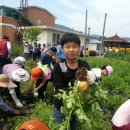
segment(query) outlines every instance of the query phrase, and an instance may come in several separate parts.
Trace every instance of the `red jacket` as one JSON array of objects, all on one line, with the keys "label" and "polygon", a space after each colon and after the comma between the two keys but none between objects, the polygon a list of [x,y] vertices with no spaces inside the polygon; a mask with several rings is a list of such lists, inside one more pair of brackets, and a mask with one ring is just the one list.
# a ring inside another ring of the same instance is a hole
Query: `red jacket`
[{"label": "red jacket", "polygon": [[7,41],[5,40],[1,40],[0,43],[0,56],[4,56],[7,57],[9,53],[8,52],[7,45]]}]

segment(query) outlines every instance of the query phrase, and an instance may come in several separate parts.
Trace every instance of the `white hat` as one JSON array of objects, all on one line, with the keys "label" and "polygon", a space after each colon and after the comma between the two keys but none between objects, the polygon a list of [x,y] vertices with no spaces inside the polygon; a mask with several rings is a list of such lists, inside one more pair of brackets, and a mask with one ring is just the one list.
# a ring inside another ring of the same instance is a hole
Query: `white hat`
[{"label": "white hat", "polygon": [[9,77],[7,76],[9,75],[4,74],[0,74],[0,87],[2,87],[7,88],[5,87],[9,88],[13,88],[17,87],[17,85],[10,81]]},{"label": "white hat", "polygon": [[12,72],[12,78],[14,81],[23,82],[27,81],[30,77],[28,72],[25,70],[21,68],[19,68],[15,70]]},{"label": "white hat", "polygon": [[113,68],[110,66],[106,66],[106,70],[107,70],[109,77],[113,72]]},{"label": "white hat", "polygon": [[18,64],[22,66],[26,65],[25,64],[25,60],[26,61],[24,57],[19,56],[15,58],[13,62],[13,64]]}]

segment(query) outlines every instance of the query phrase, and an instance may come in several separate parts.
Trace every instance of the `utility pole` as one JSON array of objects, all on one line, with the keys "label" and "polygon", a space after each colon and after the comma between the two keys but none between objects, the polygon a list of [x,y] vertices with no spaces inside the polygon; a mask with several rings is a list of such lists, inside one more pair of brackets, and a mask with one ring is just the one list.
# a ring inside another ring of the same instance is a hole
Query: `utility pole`
[{"label": "utility pole", "polygon": [[92,28],[88,27],[88,37],[87,44],[87,48],[88,48],[90,35],[90,29]]},{"label": "utility pole", "polygon": [[103,28],[103,30],[101,42],[101,49],[100,56],[104,50],[103,47],[104,36],[105,28],[106,23],[107,13],[105,13],[104,23]]},{"label": "utility pole", "polygon": [[84,54],[86,54],[86,49],[87,37],[87,11],[86,9],[86,13],[85,26],[85,36],[84,49]]}]

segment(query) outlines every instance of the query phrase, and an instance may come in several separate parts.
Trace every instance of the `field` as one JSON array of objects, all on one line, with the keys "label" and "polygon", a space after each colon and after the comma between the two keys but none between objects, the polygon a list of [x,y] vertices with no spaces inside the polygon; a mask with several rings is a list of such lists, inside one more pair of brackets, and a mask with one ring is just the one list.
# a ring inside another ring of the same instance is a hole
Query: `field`
[{"label": "field", "polygon": [[[108,64],[112,66],[114,70],[114,72],[112,76],[111,77],[105,76],[103,77],[101,82],[98,84],[103,87],[102,88],[102,89],[108,92],[108,99],[104,104],[104,106],[102,106],[103,112],[98,113],[98,112],[89,113],[89,117],[93,120],[91,120],[92,128],[88,130],[111,130],[111,119],[113,114],[118,107],[125,101],[129,98],[130,92],[130,69],[130,65],[129,61],[125,61],[116,59],[108,58],[107,58],[85,57],[81,59],[86,61],[90,64],[91,68],[100,67],[106,64]],[[53,85],[50,83],[49,82],[46,95],[48,100],[47,102],[36,100],[35,102],[35,106],[30,108],[29,110],[29,114],[28,114],[24,116],[19,116],[8,118],[2,121],[2,122],[11,126],[12,128],[9,129],[13,130],[17,130],[19,125],[23,123],[25,121],[31,119],[37,119],[44,122],[44,123],[48,124],[53,111],[53,106],[50,102],[50,100],[53,94]],[[31,68],[35,66],[36,64],[37,63],[31,60],[29,61],[27,61],[26,68],[30,73]],[[29,84],[29,80],[28,82],[24,84],[23,83],[21,89],[23,93],[27,88]],[[79,123],[78,128],[78,130],[87,130],[89,129],[84,129],[83,125],[85,125]],[[23,103],[24,105],[24,100]]]}]

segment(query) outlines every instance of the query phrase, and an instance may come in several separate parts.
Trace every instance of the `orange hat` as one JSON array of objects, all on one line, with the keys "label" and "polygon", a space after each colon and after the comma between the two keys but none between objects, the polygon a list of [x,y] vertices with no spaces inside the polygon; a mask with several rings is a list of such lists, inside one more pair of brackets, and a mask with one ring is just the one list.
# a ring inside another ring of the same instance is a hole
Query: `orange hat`
[{"label": "orange hat", "polygon": [[32,81],[36,81],[40,76],[42,72],[42,70],[40,68],[36,67],[32,69],[31,74],[31,79]]},{"label": "orange hat", "polygon": [[25,121],[18,129],[19,130],[49,130],[47,126],[43,123],[41,121],[35,120],[27,120],[29,121]]}]

